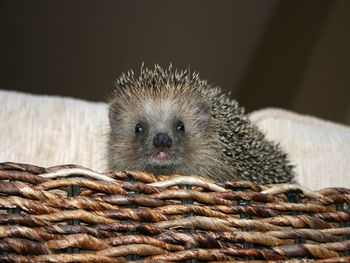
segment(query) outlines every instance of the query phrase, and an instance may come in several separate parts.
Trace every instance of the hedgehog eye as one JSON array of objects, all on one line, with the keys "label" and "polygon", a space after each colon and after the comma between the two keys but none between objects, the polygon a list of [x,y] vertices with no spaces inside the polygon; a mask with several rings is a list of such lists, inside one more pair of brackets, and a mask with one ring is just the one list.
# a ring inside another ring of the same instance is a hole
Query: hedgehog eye
[{"label": "hedgehog eye", "polygon": [[176,126],[176,130],[179,131],[183,132],[184,130],[185,132],[185,126],[183,122],[182,121],[178,121]]},{"label": "hedgehog eye", "polygon": [[144,130],[142,125],[138,123],[137,123],[135,127],[135,131],[136,135],[142,134]]}]

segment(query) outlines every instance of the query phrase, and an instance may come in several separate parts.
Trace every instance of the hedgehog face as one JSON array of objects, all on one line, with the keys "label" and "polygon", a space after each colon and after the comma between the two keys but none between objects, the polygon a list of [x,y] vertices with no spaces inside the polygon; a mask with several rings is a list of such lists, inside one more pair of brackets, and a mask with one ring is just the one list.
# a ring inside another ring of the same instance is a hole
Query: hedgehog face
[{"label": "hedgehog face", "polygon": [[118,99],[111,103],[109,116],[111,127],[110,149],[113,149],[110,153],[114,169],[124,170],[140,170],[158,174],[181,173],[189,173],[190,171],[188,160],[199,159],[202,150],[200,141],[203,141],[203,137],[208,137],[210,130],[210,105],[200,97],[195,97],[179,98],[168,93],[167,96],[144,96],[140,97],[134,96],[131,101]]}]

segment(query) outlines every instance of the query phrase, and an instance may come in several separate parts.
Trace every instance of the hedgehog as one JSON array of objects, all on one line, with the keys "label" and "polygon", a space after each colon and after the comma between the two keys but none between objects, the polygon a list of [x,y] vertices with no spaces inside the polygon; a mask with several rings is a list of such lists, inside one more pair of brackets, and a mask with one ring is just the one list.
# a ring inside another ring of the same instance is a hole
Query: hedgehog
[{"label": "hedgehog", "polygon": [[236,100],[230,99],[229,94],[225,94],[220,88],[209,84],[205,80],[201,80],[198,73],[187,70],[182,71],[174,70],[171,65],[165,69],[156,64],[152,70],[142,64],[139,76],[132,71],[121,75],[115,82],[115,89],[109,99],[109,114],[110,131],[108,137],[108,161],[110,170],[134,170],[143,171],[159,175],[172,174],[199,175],[219,182],[230,181],[252,181],[258,184],[289,183],[294,181],[293,166],[289,163],[287,155],[276,142],[267,140],[265,136],[250,120]]}]

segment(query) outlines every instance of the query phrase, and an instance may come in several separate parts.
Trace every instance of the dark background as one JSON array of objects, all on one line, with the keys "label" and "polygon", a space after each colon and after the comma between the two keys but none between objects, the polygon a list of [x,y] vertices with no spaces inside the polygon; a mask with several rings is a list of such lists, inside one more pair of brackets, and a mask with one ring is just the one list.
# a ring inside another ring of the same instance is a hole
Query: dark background
[{"label": "dark background", "polygon": [[261,0],[223,1],[187,0],[167,1],[163,0],[133,1],[27,1],[1,1],[0,7],[1,35],[1,89],[24,91],[37,94],[50,94],[68,96],[95,101],[103,101],[113,88],[113,82],[121,73],[133,68],[137,73],[143,60],[148,67],[158,63],[166,68],[171,61],[176,68],[200,72],[201,77],[232,92],[232,97],[237,99],[249,112],[265,107],[278,107],[335,121],[350,124],[350,0],[311,0],[305,1]]}]

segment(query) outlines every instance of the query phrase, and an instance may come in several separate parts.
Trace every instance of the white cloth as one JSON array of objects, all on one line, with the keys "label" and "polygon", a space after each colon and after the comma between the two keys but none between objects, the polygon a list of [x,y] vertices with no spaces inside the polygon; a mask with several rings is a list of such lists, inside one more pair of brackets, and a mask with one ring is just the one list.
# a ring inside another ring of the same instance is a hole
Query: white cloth
[{"label": "white cloth", "polygon": [[[108,132],[108,122],[107,107],[106,103],[89,102],[76,99],[53,96],[34,95],[10,91],[0,90],[0,162],[10,161],[33,164],[46,167],[63,164],[77,164],[98,171],[107,171],[106,139]],[[297,180],[301,185],[316,190],[327,187],[350,187],[350,127],[278,109],[262,109],[251,114],[249,118],[265,132],[268,138],[279,142],[289,155],[292,163],[296,166]]]},{"label": "white cloth", "polygon": [[46,167],[55,165],[66,164],[78,164],[92,169],[98,171],[105,171],[107,166],[106,157],[107,156],[105,142],[108,129],[107,120],[107,107],[105,103],[94,103],[76,99],[53,96],[49,96],[33,95],[9,91],[0,90],[0,162],[9,161],[33,164]]}]

